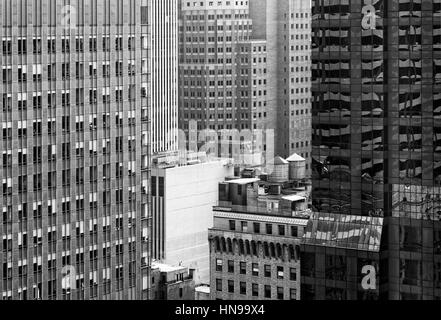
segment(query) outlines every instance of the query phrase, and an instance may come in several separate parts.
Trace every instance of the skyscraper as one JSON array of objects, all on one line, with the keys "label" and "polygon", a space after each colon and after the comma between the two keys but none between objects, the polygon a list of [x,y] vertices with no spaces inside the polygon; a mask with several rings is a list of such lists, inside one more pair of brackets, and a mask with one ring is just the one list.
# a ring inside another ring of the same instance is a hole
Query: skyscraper
[{"label": "skyscraper", "polygon": [[[28,1],[5,0],[0,3],[0,34],[2,45],[0,60],[2,71],[0,90],[1,100],[0,122],[2,126],[1,141],[2,160],[0,174],[2,185],[0,200],[2,208],[1,225],[2,244],[0,258],[0,292],[3,299],[145,299],[149,297],[150,275],[150,232],[149,187],[151,154],[172,146],[163,139],[173,125],[173,113],[176,108],[173,95],[176,63],[172,53],[176,51],[176,1],[122,0],[89,1],[75,0],[63,6],[56,0]],[[165,49],[170,51],[170,56],[162,54]]]},{"label": "skyscraper", "polygon": [[[441,125],[440,121],[441,99],[441,1],[423,0],[328,1],[314,0],[313,5],[313,163],[313,199],[314,209],[321,212],[345,215],[358,215],[368,217],[384,217],[380,255],[379,279],[380,297],[387,299],[439,299],[441,295],[441,266],[440,259],[441,225],[440,221],[441,195]],[[311,290],[315,294],[326,290],[317,282]]]},{"label": "skyscraper", "polygon": [[[267,61],[268,53],[265,41],[260,39],[253,40],[251,36],[252,32],[252,22],[249,16],[249,1],[196,1],[180,0],[180,51],[179,98],[180,104],[179,127],[188,134],[191,120],[196,121],[198,131],[207,129],[216,131],[219,137],[222,130],[250,130],[274,128],[275,122],[273,115],[267,108]],[[265,151],[265,146],[261,145],[257,152]]]},{"label": "skyscraper", "polygon": [[296,152],[307,160],[307,175],[310,175],[311,165],[311,60],[311,0],[254,0],[249,2],[250,8],[250,17],[253,23],[253,29],[252,38],[266,40],[268,53],[267,68],[267,113],[273,115],[274,119],[275,139],[275,153],[285,158]]},{"label": "skyscraper", "polygon": [[157,154],[174,152],[178,150],[178,13],[178,0],[161,0],[152,2],[151,23],[151,74],[150,78],[155,80],[151,82],[151,97],[150,101],[151,109],[152,148],[153,156]]}]

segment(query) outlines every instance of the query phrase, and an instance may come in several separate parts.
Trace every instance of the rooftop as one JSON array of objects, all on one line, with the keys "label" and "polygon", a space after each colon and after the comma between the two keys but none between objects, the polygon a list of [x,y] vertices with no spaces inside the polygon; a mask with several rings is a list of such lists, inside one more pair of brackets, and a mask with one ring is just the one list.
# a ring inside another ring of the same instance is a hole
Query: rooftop
[{"label": "rooftop", "polygon": [[240,179],[235,179],[227,181],[225,182],[232,184],[244,185],[253,183],[258,182],[261,180],[258,178],[242,178]]},{"label": "rooftop", "polygon": [[210,287],[208,286],[198,286],[200,287],[196,287],[195,290],[197,292],[209,294],[210,292]]},{"label": "rooftop", "polygon": [[154,269],[159,269],[160,272],[171,272],[183,270],[187,269],[186,267],[182,266],[171,266],[169,265],[156,262],[152,262],[151,268]]},{"label": "rooftop", "polygon": [[290,157],[286,159],[286,161],[291,162],[296,162],[307,161],[304,158],[299,155],[295,153],[296,154],[291,155]]},{"label": "rooftop", "polygon": [[272,219],[277,216],[283,218],[287,218],[308,219],[311,214],[311,210],[307,209],[298,211],[288,208],[284,208],[281,206],[276,210],[269,211],[267,206],[238,205],[234,205],[230,202],[226,201],[219,201],[218,205],[213,207],[213,210],[217,216],[219,212],[232,213],[249,214],[250,220],[255,219],[254,217],[257,215],[261,215],[263,217],[271,217]]},{"label": "rooftop", "polygon": [[307,199],[305,197],[294,194],[291,195],[283,196],[282,197],[283,200],[287,200],[291,202],[306,201]]}]

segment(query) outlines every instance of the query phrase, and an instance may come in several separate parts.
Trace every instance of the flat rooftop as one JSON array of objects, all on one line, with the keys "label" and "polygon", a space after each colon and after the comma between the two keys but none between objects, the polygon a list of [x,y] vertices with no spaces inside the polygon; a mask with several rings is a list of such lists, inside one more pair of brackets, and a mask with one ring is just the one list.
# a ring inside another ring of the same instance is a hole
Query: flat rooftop
[{"label": "flat rooftop", "polygon": [[293,195],[282,196],[283,201],[284,200],[287,200],[291,202],[307,201],[305,197],[293,194]]},{"label": "flat rooftop", "polygon": [[160,272],[171,272],[183,270],[186,270],[187,268],[183,266],[171,266],[169,265],[156,262],[152,262],[152,269],[159,269]]},{"label": "flat rooftop", "polygon": [[261,180],[258,178],[243,178],[239,179],[235,179],[226,181],[228,183],[233,184],[244,185],[252,183],[258,182]]},{"label": "flat rooftop", "polygon": [[197,292],[209,294],[210,292],[210,287],[208,286],[198,286],[200,287],[196,287],[195,290]]}]

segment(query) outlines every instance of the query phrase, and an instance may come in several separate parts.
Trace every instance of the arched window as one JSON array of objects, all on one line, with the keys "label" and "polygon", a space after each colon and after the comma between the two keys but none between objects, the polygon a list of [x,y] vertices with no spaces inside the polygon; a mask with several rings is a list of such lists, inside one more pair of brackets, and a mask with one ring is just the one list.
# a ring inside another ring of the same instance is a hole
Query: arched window
[{"label": "arched window", "polygon": [[295,259],[296,261],[300,259],[300,251],[301,253],[300,249],[300,246],[295,246]]},{"label": "arched window", "polygon": [[244,243],[242,239],[240,240],[239,241],[239,253],[242,255],[246,254],[245,253]]},{"label": "arched window", "polygon": [[256,243],[255,241],[251,241],[251,245],[252,253],[254,256],[258,256]]},{"label": "arched window", "polygon": [[277,242],[276,249],[277,257],[278,259],[282,259],[283,260],[282,248],[280,244],[278,243]]},{"label": "arched window", "polygon": [[275,248],[274,243],[270,243],[270,247],[271,257],[275,258],[276,256]]},{"label": "arched window", "polygon": [[232,242],[230,238],[228,238],[227,241],[228,251],[229,253],[233,253],[233,249]]},{"label": "arched window", "polygon": [[245,243],[246,254],[249,255],[251,255],[250,244],[249,240],[246,240]]},{"label": "arched window", "polygon": [[222,252],[226,252],[226,241],[224,237],[221,238]]},{"label": "arched window", "polygon": [[220,240],[219,242],[219,237],[215,237],[215,249],[217,252],[221,251]]},{"label": "arched window", "polygon": [[270,257],[269,249],[268,244],[266,241],[264,244],[264,253],[265,257]]},{"label": "arched window", "polygon": [[294,248],[291,244],[289,247],[289,256],[290,260],[296,260],[294,249]]}]

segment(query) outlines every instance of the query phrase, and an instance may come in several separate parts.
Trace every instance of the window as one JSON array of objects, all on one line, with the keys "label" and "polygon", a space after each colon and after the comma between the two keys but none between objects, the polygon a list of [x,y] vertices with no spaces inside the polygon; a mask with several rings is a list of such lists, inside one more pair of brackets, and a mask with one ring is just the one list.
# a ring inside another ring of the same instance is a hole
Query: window
[{"label": "window", "polygon": [[56,39],[52,37],[51,37],[47,39],[47,50],[49,54],[52,53],[56,53]]},{"label": "window", "polygon": [[36,54],[41,54],[41,38],[33,38],[33,53]]},{"label": "window", "polygon": [[21,82],[26,82],[27,80],[27,66],[25,65],[22,65],[18,66],[18,81]]},{"label": "window", "polygon": [[228,280],[228,292],[230,293],[234,293],[234,281],[232,280]]},{"label": "window", "polygon": [[255,223],[253,224],[254,232],[255,233],[259,234],[260,232],[260,223]]},{"label": "window", "polygon": [[283,287],[277,287],[277,299],[279,300],[283,300],[284,298],[284,292]]},{"label": "window", "polygon": [[247,232],[248,230],[248,223],[246,221],[242,221],[241,224],[241,231],[243,232]]},{"label": "window", "polygon": [[292,281],[296,281],[297,279],[297,270],[294,268],[290,268],[290,280]]},{"label": "window", "polygon": [[159,183],[158,186],[159,197],[164,197],[164,177],[159,177],[158,180]]},{"label": "window", "polygon": [[298,230],[297,226],[291,226],[291,236],[296,237],[298,237]]},{"label": "window", "polygon": [[222,272],[222,267],[223,263],[222,259],[216,259],[216,271],[221,272]]},{"label": "window", "polygon": [[229,220],[229,228],[231,231],[235,231],[236,227],[235,229],[235,220]]},{"label": "window", "polygon": [[271,277],[271,266],[269,265],[265,265],[264,268],[264,276],[267,277]]},{"label": "window", "polygon": [[83,37],[76,37],[76,51],[79,52],[83,52],[84,50],[84,42]]},{"label": "window", "polygon": [[272,224],[266,224],[266,233],[268,234],[272,234]]},{"label": "window", "polygon": [[264,297],[267,298],[271,298],[271,286],[267,285],[265,285],[264,288]]},{"label": "window", "polygon": [[284,268],[280,266],[278,266],[277,269],[277,279],[283,279],[284,277]]},{"label": "window", "polygon": [[65,53],[70,51],[70,40],[65,38],[63,39],[62,40],[62,52]]},{"label": "window", "polygon": [[278,227],[279,235],[281,236],[285,236],[285,226],[283,225],[279,225]]},{"label": "window", "polygon": [[234,273],[234,261],[230,260],[228,260],[228,272],[230,273]]},{"label": "window", "polygon": [[253,263],[252,266],[252,275],[254,276],[258,276],[259,274],[259,267],[257,263]]},{"label": "window", "polygon": [[258,297],[259,295],[259,285],[254,283],[252,285],[252,296],[254,297]]},{"label": "window", "polygon": [[290,300],[296,300],[297,298],[297,291],[296,289],[292,289],[291,287],[290,292]]},{"label": "window", "polygon": [[157,182],[156,184],[157,178],[154,176],[152,176],[151,183],[151,192],[153,197],[156,197],[157,196],[157,192],[156,192],[157,190],[156,186]]},{"label": "window", "polygon": [[221,292],[222,290],[222,279],[216,279],[216,291]]},{"label": "window", "polygon": [[241,295],[245,295],[246,293],[246,283],[244,282],[240,282],[240,293]]},{"label": "window", "polygon": [[18,38],[18,54],[26,54],[27,52],[27,42],[26,38]]},{"label": "window", "polygon": [[242,275],[246,274],[246,262],[240,262],[240,274],[244,274]]}]

